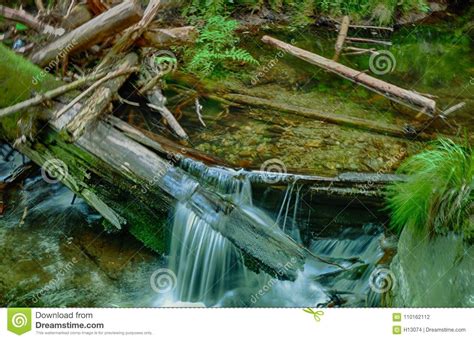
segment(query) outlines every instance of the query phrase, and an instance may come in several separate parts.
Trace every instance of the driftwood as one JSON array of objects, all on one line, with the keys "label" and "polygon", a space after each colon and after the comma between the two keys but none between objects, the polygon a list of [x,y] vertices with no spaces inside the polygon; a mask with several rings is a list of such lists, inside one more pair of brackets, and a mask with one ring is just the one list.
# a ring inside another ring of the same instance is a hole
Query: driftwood
[{"label": "driftwood", "polygon": [[343,48],[347,35],[349,27],[350,21],[350,20],[349,16],[344,16],[335,46],[335,54],[333,58],[334,61],[337,61]]},{"label": "driftwood", "polygon": [[175,134],[181,139],[187,140],[189,137],[171,112],[167,108],[165,105],[165,98],[162,94],[159,88],[155,87],[154,89],[147,92],[146,94],[149,101],[148,106],[154,110],[158,111],[166,121],[166,122]]},{"label": "driftwood", "polygon": [[395,30],[391,27],[378,26],[364,25],[351,25],[349,26],[350,28],[363,29],[381,30],[386,30],[392,32]]},{"label": "driftwood", "polygon": [[431,116],[435,113],[436,107],[436,102],[430,99],[416,93],[378,79],[359,71],[353,69],[336,62],[286,43],[274,38],[265,35],[262,39],[263,42],[280,49],[301,59],[337,74],[355,83],[363,86],[370,90],[380,94],[395,102],[408,106]]},{"label": "driftwood", "polygon": [[104,83],[114,78],[135,72],[139,71],[138,67],[133,68],[128,68],[120,69],[114,72],[110,73],[103,78],[97,81],[75,98],[71,101],[63,108],[58,112],[56,113],[56,117],[59,117],[67,111],[71,109],[75,104],[79,102],[86,97],[93,91],[99,87]]},{"label": "driftwood", "polygon": [[184,27],[173,28],[167,29],[149,29],[143,33],[142,38],[138,41],[138,45],[143,46],[147,46],[157,48],[167,48],[174,45],[182,45],[194,43],[198,35],[198,32],[196,28],[192,26],[186,26]]},{"label": "driftwood", "polygon": [[76,51],[82,50],[115,34],[120,32],[125,28],[139,21],[141,17],[142,13],[141,7],[134,1],[124,1],[123,3],[116,6],[94,18],[46,46],[40,49],[31,56],[31,60],[35,63],[41,66],[46,66],[52,60],[63,54],[69,54]]},{"label": "driftwood", "polygon": [[[333,124],[353,127],[395,137],[407,138],[411,136],[406,133],[404,129],[396,126],[383,124],[368,120],[335,114],[322,113],[316,110],[284,103],[278,103],[277,101],[244,95],[238,94],[226,94],[222,96],[227,101],[270,109],[290,113],[309,118],[312,118]],[[423,133],[416,136],[420,139],[432,139],[427,135]]]},{"label": "driftwood", "polygon": [[64,128],[71,141],[77,140],[84,132],[89,125],[97,119],[111,103],[116,93],[124,83],[133,68],[138,62],[138,55],[131,53],[126,56],[118,66],[118,70],[111,74],[115,76],[115,77],[109,80],[98,88],[92,96],[87,100],[78,113],[73,116],[73,117]]},{"label": "driftwood", "polygon": [[45,34],[56,36],[62,36],[66,31],[62,28],[56,28],[49,25],[40,21],[36,18],[23,10],[17,10],[1,5],[0,6],[0,15],[10,20],[22,23],[40,33]]}]

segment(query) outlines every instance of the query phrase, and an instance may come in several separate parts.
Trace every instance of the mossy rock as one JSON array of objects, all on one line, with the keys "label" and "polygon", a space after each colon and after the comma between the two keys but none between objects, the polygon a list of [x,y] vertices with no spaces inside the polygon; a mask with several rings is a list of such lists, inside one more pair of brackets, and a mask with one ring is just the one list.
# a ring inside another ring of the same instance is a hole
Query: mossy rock
[{"label": "mossy rock", "polygon": [[391,267],[396,282],[393,289],[390,293],[392,307],[474,307],[474,292],[472,286],[474,279],[474,245],[466,243],[460,236],[453,233],[445,236],[437,236],[431,239],[417,237],[409,228],[405,228],[401,234],[397,254],[392,262]]}]

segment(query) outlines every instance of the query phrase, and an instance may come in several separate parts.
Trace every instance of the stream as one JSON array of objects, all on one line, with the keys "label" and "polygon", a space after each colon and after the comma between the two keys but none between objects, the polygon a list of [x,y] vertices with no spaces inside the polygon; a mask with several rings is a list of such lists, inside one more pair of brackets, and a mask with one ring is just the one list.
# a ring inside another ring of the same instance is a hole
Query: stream
[{"label": "stream", "polygon": [[[169,213],[168,229],[170,237],[169,251],[163,255],[156,254],[126,232],[104,229],[100,216],[64,186],[43,176],[39,168],[21,184],[11,187],[3,198],[5,210],[0,219],[0,306],[168,307],[173,306],[216,307],[308,307],[353,307],[382,306],[382,296],[392,279],[385,274],[397,248],[397,240],[387,228],[388,217],[378,209],[360,204],[336,206],[314,201],[308,188],[296,182],[275,190],[253,187],[245,177],[224,172],[211,177],[196,164],[182,164],[188,173],[227,197],[245,213],[264,224],[279,228],[314,254],[337,260],[344,268],[319,261],[308,261],[294,281],[279,279],[264,272],[252,270],[242,252],[212,228],[205,220],[221,216],[198,216],[183,202],[178,202]],[[183,126],[189,131],[197,149],[217,156],[241,167],[258,168],[265,159],[278,158],[290,169],[303,169],[302,173],[332,175],[349,171],[372,172],[392,172],[403,158],[420,150],[422,144],[360,131],[282,115],[268,123],[268,117],[276,114],[259,110],[232,110],[224,113],[216,103],[203,101],[204,111],[203,117],[209,128],[199,128],[192,106],[183,108]],[[465,100],[466,106],[455,114],[456,123],[467,131],[467,137],[471,138],[474,72],[472,60],[473,41],[455,32],[446,34],[448,27],[420,25],[416,30],[402,29],[391,37],[397,62],[395,71],[383,77],[384,80],[438,96],[442,109]],[[285,55],[276,68],[270,68],[252,89],[247,91],[246,84],[231,77],[225,80],[227,86],[243,93],[266,95],[273,92],[281,100],[318,109],[402,125],[406,118],[382,98]],[[287,35],[276,32],[275,36],[288,41],[294,38],[298,46],[327,56],[336,37],[310,30]],[[4,144],[0,149],[0,180],[4,180],[17,167],[27,160]],[[275,56],[275,51],[264,49],[250,37],[242,42],[254,53],[262,55],[261,65]],[[341,62],[360,70],[368,69],[368,56],[342,57]],[[442,125],[440,131],[453,133],[453,126]],[[386,162],[395,158],[392,166],[386,169]],[[408,152],[400,157],[401,149]],[[292,266],[291,261],[281,266]]]}]

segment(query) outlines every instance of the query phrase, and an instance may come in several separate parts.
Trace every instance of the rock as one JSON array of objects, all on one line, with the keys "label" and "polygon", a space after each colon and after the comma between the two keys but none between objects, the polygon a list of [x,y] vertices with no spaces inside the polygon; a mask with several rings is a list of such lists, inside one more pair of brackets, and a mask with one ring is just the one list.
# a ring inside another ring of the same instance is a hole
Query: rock
[{"label": "rock", "polygon": [[412,233],[409,228],[405,228],[401,234],[398,246],[398,252],[393,261],[390,268],[396,281],[390,294],[392,298],[391,306],[398,307],[474,307],[474,290],[472,284],[474,280],[474,246],[466,244],[460,235],[451,234],[444,236],[439,235],[431,239],[427,238],[421,239]]}]

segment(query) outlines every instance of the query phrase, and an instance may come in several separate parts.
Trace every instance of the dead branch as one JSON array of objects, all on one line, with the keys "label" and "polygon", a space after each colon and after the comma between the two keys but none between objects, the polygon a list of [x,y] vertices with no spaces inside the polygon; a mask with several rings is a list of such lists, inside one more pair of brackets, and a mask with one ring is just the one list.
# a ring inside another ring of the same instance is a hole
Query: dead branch
[{"label": "dead branch", "polygon": [[161,6],[160,0],[151,0],[146,9],[141,19],[138,23],[127,29],[103,59],[97,68],[99,70],[103,69],[116,57],[120,54],[128,50],[135,42],[147,29],[149,25],[155,17],[157,13]]},{"label": "dead branch", "polygon": [[116,77],[103,83],[85,103],[82,107],[69,121],[63,129],[71,142],[75,141],[82,135],[89,125],[93,123],[106,109],[112,101],[116,93],[127,79],[130,72],[124,72],[124,70],[134,71],[136,70],[135,66],[138,62],[138,56],[134,53],[130,53],[122,59],[121,63],[117,67],[117,71],[114,73]]},{"label": "dead branch", "polygon": [[421,111],[423,113],[432,117],[436,110],[436,102],[433,100],[416,93],[378,79],[359,71],[353,69],[334,61],[291,45],[269,36],[264,36],[262,39],[263,42],[280,49],[310,63],[318,66],[326,70],[334,73],[355,83],[363,86],[370,90],[380,94],[393,101]]},{"label": "dead branch", "polygon": [[[383,124],[368,120],[336,114],[322,113],[316,110],[284,103],[278,103],[277,101],[244,95],[236,94],[226,94],[221,96],[228,101],[270,109],[293,114],[309,118],[313,118],[319,120],[329,123],[334,124],[353,127],[386,135],[404,138],[408,137],[404,129],[396,126]],[[431,139],[431,137],[425,134],[421,134],[417,136],[421,139]]]},{"label": "dead branch", "polygon": [[102,73],[97,73],[87,76],[68,84],[61,86],[57,88],[41,94],[39,94],[34,97],[11,106],[0,110],[0,118],[22,111],[32,106],[38,105],[48,100],[55,98],[64,94],[68,92],[76,89],[86,84],[97,80],[106,76],[108,74],[105,72],[100,72]]},{"label": "dead branch", "polygon": [[335,54],[333,58],[334,62],[338,60],[347,36],[347,33],[349,28],[350,20],[349,16],[344,16],[335,46]]},{"label": "dead branch", "polygon": [[121,4],[114,7],[89,21],[70,32],[64,35],[47,46],[38,50],[31,56],[31,60],[35,63],[41,66],[46,66],[52,60],[57,58],[58,56],[82,50],[119,32],[140,20],[142,11],[139,5],[134,1],[126,1]]},{"label": "dead branch", "polygon": [[0,5],[0,15],[10,20],[22,23],[40,33],[52,35],[57,36],[62,36],[66,31],[62,28],[56,28],[49,25],[40,21],[36,18],[23,10],[17,10],[7,7],[3,5]]}]

